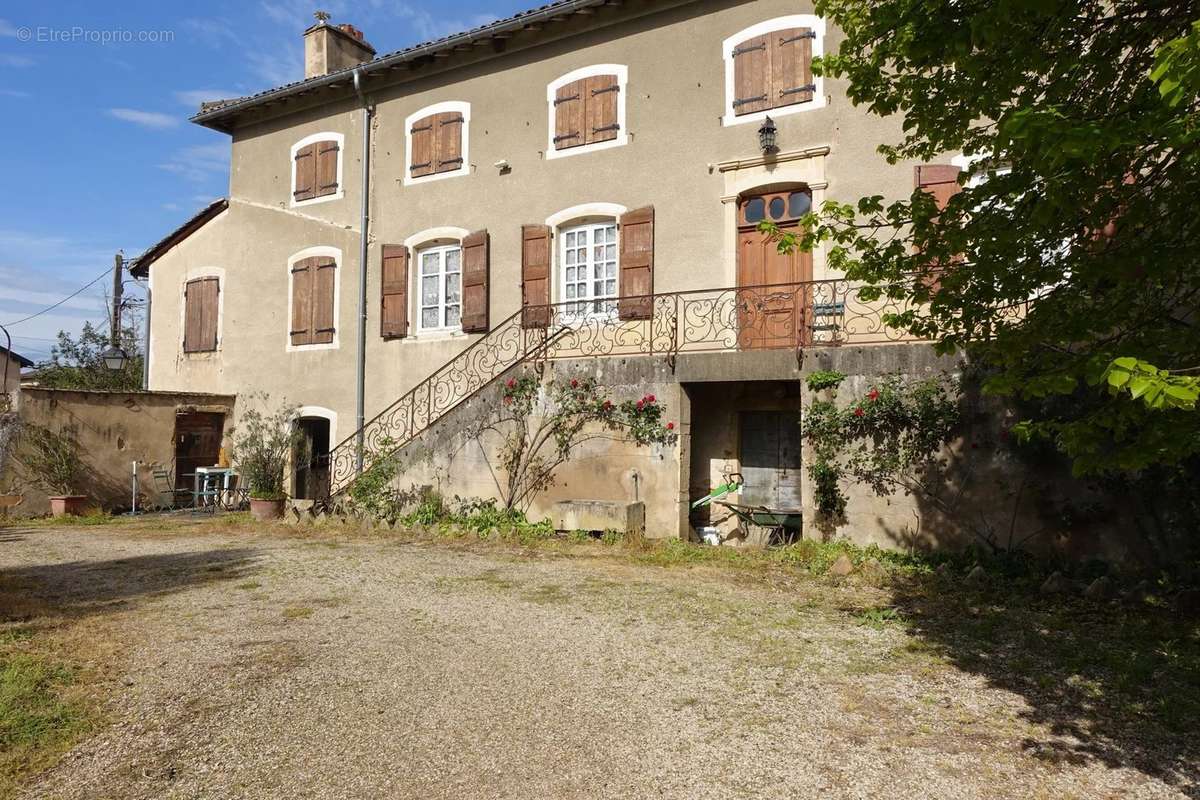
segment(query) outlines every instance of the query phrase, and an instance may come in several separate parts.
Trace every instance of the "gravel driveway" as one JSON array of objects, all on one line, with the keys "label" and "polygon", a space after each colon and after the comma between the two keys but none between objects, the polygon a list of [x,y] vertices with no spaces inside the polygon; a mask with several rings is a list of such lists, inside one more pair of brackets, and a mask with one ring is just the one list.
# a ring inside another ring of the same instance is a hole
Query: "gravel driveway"
[{"label": "gravel driveway", "polygon": [[842,607],[871,589],[777,582],[712,570],[645,567],[606,557],[571,558],[497,548],[470,549],[377,540],[338,541],[185,530],[170,536],[102,527],[22,531],[0,544],[0,569],[82,618],[102,616],[123,641],[124,659],[110,688],[109,725],[78,746],[25,794],[32,798],[1110,798],[1194,797],[1132,768],[1084,758],[1048,759],[1038,753],[1067,734],[1027,722],[1026,701],[920,652],[897,626],[861,624]]}]

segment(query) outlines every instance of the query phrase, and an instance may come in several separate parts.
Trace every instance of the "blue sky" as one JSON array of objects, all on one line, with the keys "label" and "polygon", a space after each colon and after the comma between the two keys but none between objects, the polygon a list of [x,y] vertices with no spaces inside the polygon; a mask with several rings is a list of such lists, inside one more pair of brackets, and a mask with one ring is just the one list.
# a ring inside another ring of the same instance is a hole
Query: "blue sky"
[{"label": "blue sky", "polygon": [[[302,33],[317,7],[332,13],[334,22],[353,22],[381,54],[506,16],[539,3],[510,0],[478,0],[450,3],[427,0],[224,0],[194,3],[135,0],[120,3],[0,1],[0,166],[11,188],[0,196],[0,324],[7,325],[62,299],[111,267],[113,254],[121,248],[128,258],[136,255],[216,197],[226,195],[228,182],[228,137],[187,122],[201,100],[249,94],[302,78]],[[78,331],[86,319],[105,324],[104,294],[112,281],[105,279],[54,311],[10,327],[14,350],[37,360],[45,357],[58,330]]]}]

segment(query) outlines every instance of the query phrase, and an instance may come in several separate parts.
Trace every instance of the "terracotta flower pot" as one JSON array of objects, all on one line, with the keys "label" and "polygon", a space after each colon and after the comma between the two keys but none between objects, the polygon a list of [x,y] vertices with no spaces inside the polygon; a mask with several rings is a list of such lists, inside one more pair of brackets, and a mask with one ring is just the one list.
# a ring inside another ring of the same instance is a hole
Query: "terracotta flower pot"
[{"label": "terracotta flower pot", "polygon": [[250,503],[250,513],[255,520],[262,521],[267,521],[281,518],[283,513],[284,503],[283,499],[274,500],[258,499],[251,498]]},{"label": "terracotta flower pot", "polygon": [[85,495],[70,495],[68,496],[52,496],[49,498],[52,517],[74,516],[79,516],[85,513],[88,499]]}]

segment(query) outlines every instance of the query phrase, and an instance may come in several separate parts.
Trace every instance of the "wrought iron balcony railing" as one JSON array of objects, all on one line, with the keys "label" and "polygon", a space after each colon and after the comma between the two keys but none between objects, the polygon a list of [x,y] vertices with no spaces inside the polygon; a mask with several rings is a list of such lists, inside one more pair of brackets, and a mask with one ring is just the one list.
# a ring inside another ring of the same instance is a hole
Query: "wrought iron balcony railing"
[{"label": "wrought iron balcony railing", "polygon": [[643,355],[673,358],[688,353],[804,348],[897,342],[911,337],[884,324],[884,315],[904,310],[906,300],[864,300],[860,288],[843,279],[776,285],[688,291],[606,300],[573,301],[523,309],[506,319],[414,387],[330,452],[330,495],[340,493],[377,458],[407,444],[453,409],[514,367],[531,360]]}]

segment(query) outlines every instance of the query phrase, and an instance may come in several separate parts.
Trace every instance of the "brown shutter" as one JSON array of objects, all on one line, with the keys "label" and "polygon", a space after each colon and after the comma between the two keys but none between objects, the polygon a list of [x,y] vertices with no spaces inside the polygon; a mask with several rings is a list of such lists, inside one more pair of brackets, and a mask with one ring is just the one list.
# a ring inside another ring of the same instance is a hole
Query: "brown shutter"
[{"label": "brown shutter", "polygon": [[204,351],[215,351],[217,346],[218,315],[219,305],[219,279],[215,277],[207,277],[195,282],[200,298],[199,304],[201,321],[199,330],[198,349]]},{"label": "brown shutter", "polygon": [[581,79],[559,88],[556,93],[555,106],[555,130],[554,143],[556,151],[586,144],[585,125],[585,103],[584,94],[587,89],[588,79]]},{"label": "brown shutter", "polygon": [[[944,209],[951,198],[962,190],[957,180],[961,170],[958,166],[939,164],[927,164],[914,166],[914,180],[916,188],[932,195],[939,210]],[[928,263],[928,272],[919,279],[933,294],[941,288],[940,277],[945,268],[941,262]],[[962,261],[961,256],[952,259],[952,263]]]},{"label": "brown shutter", "polygon": [[489,284],[490,240],[486,230],[481,230],[470,234],[462,240],[462,331],[470,333],[483,333],[489,329]]},{"label": "brown shutter", "polygon": [[294,200],[299,201],[311,199],[315,196],[316,187],[317,159],[317,144],[312,144],[296,150],[295,159],[295,175]]},{"label": "brown shutter", "polygon": [[317,259],[312,258],[298,260],[291,268],[292,278],[292,302],[290,332],[292,345],[306,345],[312,343],[312,313],[314,288],[315,266]]},{"label": "brown shutter", "polygon": [[184,353],[195,352],[201,349],[199,344],[200,340],[200,329],[202,322],[202,300],[197,281],[189,281],[185,285]]},{"label": "brown shutter", "polygon": [[386,339],[406,337],[408,333],[408,269],[409,253],[408,248],[402,245],[383,245],[382,250],[382,285],[381,336]]},{"label": "brown shutter", "polygon": [[770,68],[771,62],[769,48],[770,34],[746,40],[733,49],[734,69],[734,91],[733,110],[736,115],[742,115],[764,110],[770,108]]},{"label": "brown shutter", "polygon": [[527,328],[546,327],[549,323],[551,242],[551,229],[545,225],[524,225],[522,229],[522,325]]},{"label": "brown shutter", "polygon": [[420,177],[434,173],[436,153],[436,119],[438,115],[431,115],[415,122],[410,130],[411,148],[410,177]]},{"label": "brown shutter", "polygon": [[458,170],[463,166],[462,143],[464,116],[456,111],[434,115],[434,134],[436,138],[433,171],[437,173]]},{"label": "brown shutter", "polygon": [[617,75],[598,75],[586,79],[584,88],[585,96],[585,139],[588,144],[616,139],[618,134],[618,117],[619,87]]},{"label": "brown shutter", "polygon": [[312,327],[312,343],[317,344],[332,343],[335,331],[334,320],[335,287],[336,277],[336,262],[331,257],[320,257],[315,259],[315,274],[313,282]]},{"label": "brown shutter", "polygon": [[628,212],[620,217],[620,227],[619,294],[621,298],[635,298],[619,300],[618,311],[620,319],[649,319],[653,310],[653,290],[654,240],[654,207],[645,207]]},{"label": "brown shutter", "polygon": [[791,28],[770,33],[770,44],[771,66],[770,107],[776,107],[811,101],[814,96],[815,87],[811,70],[813,31],[807,28]]},{"label": "brown shutter", "polygon": [[323,141],[316,144],[317,157],[316,161],[317,169],[317,182],[315,196],[323,196],[335,194],[338,188],[338,179],[337,170],[340,146],[334,141]]}]

